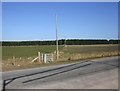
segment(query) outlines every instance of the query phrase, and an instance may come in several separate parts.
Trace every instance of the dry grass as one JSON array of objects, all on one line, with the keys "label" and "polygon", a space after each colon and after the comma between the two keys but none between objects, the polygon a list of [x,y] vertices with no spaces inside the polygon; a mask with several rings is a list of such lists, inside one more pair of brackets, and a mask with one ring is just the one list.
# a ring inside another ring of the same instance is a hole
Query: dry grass
[{"label": "dry grass", "polygon": [[[37,49],[47,52],[54,52],[55,50],[55,46],[50,47],[46,46],[42,46],[35,48],[37,47],[28,47],[30,46],[25,47],[24,46],[22,50],[22,47],[15,47],[15,49],[12,47],[9,48],[8,46],[7,49],[5,49],[4,47],[4,53],[3,58],[4,56],[2,63],[2,70],[4,71],[20,69],[30,68],[44,66],[49,65],[53,65],[72,62],[79,60],[89,59],[94,58],[99,58],[103,57],[116,56],[118,55],[118,45],[72,45],[74,46],[60,47],[59,52],[59,60],[57,61],[52,62],[54,63],[49,64],[37,63],[39,62],[31,63],[31,62],[37,55]],[[13,52],[17,51],[17,58],[16,56],[13,60],[12,56],[15,53],[12,53]],[[9,52],[7,52],[7,50],[8,48]],[[33,52],[34,53],[29,53],[29,52]],[[13,54],[11,56],[10,52],[11,53]],[[27,53],[28,53],[30,54],[28,55]],[[21,51],[23,50],[23,52]],[[28,51],[26,52],[24,51]],[[6,51],[7,53],[5,53]],[[27,56],[25,56],[26,54]]]},{"label": "dry grass", "polygon": [[93,58],[105,57],[112,56],[117,56],[118,54],[118,45],[71,45],[73,46],[68,46],[62,49],[61,52],[63,53],[60,53],[60,60],[76,60],[80,59]]}]

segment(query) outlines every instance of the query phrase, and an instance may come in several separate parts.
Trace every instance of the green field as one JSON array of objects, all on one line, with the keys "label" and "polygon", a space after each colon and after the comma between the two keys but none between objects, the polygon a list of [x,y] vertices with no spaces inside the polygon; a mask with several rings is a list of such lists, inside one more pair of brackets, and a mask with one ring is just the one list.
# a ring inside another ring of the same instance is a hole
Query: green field
[{"label": "green field", "polygon": [[[55,45],[53,46],[18,46],[12,47],[14,46],[8,47],[2,47],[2,56],[3,70],[11,70],[27,68],[36,67],[40,66],[40,64],[36,63],[31,63],[32,60],[36,57],[37,57],[37,53],[40,51],[42,53],[53,53],[55,59],[55,55],[56,46]],[[61,46],[59,46],[59,60],[55,61],[57,60],[54,59],[55,64],[57,62],[59,62],[57,61],[62,62],[71,62],[79,60],[89,59],[92,58],[96,58],[112,56],[117,56],[118,54],[118,45],[67,45],[67,47]],[[16,63],[15,64],[13,67],[12,63]],[[15,59],[13,61],[13,57],[14,55]]]},{"label": "green field", "polygon": [[[70,45],[66,47],[60,46],[59,45],[60,56],[64,57],[65,56],[69,55],[73,55],[77,54],[76,55],[78,54],[82,56],[83,55],[92,55],[90,56],[95,55],[103,55],[101,54],[105,55],[106,53],[106,56],[108,52],[110,54],[114,53],[113,54],[118,52],[118,45]],[[16,46],[14,47],[2,47],[2,54],[3,60],[11,59],[14,55],[17,58],[21,57],[22,58],[33,57],[37,56],[37,52],[40,51],[42,53],[52,53],[56,50],[56,46]]]},{"label": "green field", "polygon": [[[2,54],[3,60],[10,59],[14,56],[18,58],[19,57],[25,58],[28,57],[33,57],[38,55],[36,54],[40,51],[42,53],[50,53],[55,51],[56,46],[14,46],[16,47],[10,46],[12,47],[2,47]],[[63,47],[60,46],[59,48],[61,49]]]}]

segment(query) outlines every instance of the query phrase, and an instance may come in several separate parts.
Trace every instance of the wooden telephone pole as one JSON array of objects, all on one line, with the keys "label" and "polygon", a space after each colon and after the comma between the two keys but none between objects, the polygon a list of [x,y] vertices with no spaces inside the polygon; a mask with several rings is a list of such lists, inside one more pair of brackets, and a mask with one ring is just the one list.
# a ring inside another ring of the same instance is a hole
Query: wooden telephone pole
[{"label": "wooden telephone pole", "polygon": [[56,17],[56,59],[57,61],[59,57],[58,44],[58,23],[57,14]]}]

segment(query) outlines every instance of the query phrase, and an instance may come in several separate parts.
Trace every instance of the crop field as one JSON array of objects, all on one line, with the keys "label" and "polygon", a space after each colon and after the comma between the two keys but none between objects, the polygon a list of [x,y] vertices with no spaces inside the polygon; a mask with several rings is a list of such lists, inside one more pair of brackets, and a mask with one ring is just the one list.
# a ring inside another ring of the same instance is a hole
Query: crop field
[{"label": "crop field", "polygon": [[[41,65],[37,63],[31,63],[32,60],[36,57],[37,57],[37,53],[40,51],[42,53],[51,53],[55,54],[56,46],[54,45],[50,46],[13,46],[7,47],[7,46],[2,47],[2,59],[3,71],[6,70],[11,70],[24,68],[35,67],[37,67]],[[78,60],[82,60],[92,58],[96,58],[112,56],[117,56],[118,54],[118,45],[67,45],[67,47],[61,46],[59,46],[59,60],[57,60],[57,62],[69,62]],[[13,58],[14,55],[14,60]],[[54,60],[55,61],[56,63],[56,60]],[[14,65],[12,64],[15,63]]]}]

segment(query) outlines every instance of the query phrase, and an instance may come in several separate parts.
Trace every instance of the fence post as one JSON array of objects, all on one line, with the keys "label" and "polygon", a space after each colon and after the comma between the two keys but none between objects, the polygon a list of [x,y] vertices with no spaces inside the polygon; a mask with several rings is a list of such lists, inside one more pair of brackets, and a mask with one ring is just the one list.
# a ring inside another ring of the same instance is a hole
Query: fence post
[{"label": "fence post", "polygon": [[44,63],[47,63],[46,56],[46,54],[44,54]]},{"label": "fence post", "polygon": [[38,52],[38,60],[40,64],[40,52]]},{"label": "fence post", "polygon": [[41,60],[43,63],[43,52],[41,55]]},{"label": "fence post", "polygon": [[53,60],[53,53],[51,54],[52,58],[52,62]]},{"label": "fence post", "polygon": [[13,56],[13,60],[12,65],[16,66],[15,65],[15,56]]}]

